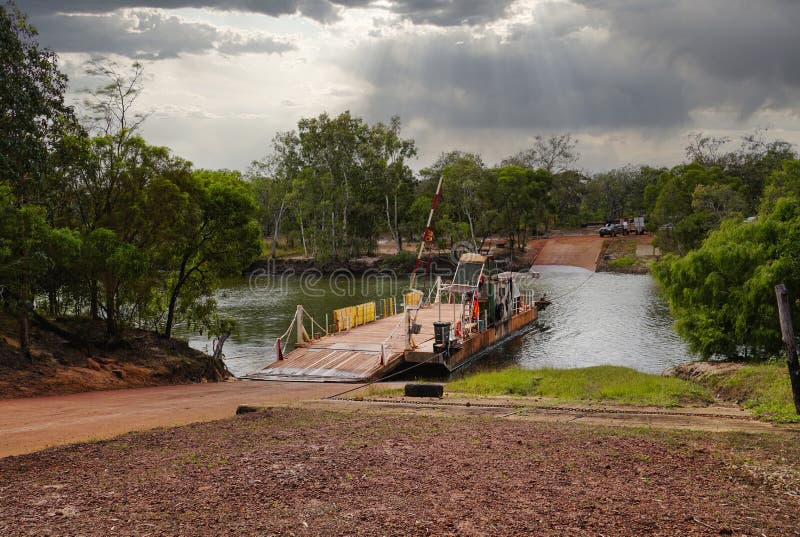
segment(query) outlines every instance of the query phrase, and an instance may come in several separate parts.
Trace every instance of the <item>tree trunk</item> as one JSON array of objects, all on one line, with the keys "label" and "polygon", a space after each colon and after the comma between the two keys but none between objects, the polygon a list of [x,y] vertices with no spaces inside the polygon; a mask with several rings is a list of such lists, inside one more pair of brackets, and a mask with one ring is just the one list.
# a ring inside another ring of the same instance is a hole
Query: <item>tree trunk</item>
[{"label": "tree trunk", "polygon": [[394,196],[394,220],[396,232],[397,250],[398,254],[402,252],[402,237],[401,232],[399,228],[397,208],[397,193]]},{"label": "tree trunk", "polygon": [[208,380],[217,381],[225,380],[230,374],[224,363],[222,350],[225,343],[231,333],[226,331],[218,336],[212,343],[212,350],[213,354],[209,357],[207,366],[203,376]]},{"label": "tree trunk", "polygon": [[48,309],[52,318],[56,318],[58,315],[58,305],[57,294],[56,290],[50,289],[48,292]]},{"label": "tree trunk", "polygon": [[308,258],[308,253],[306,240],[304,230],[304,226],[302,216],[300,216],[299,219],[300,228],[302,245],[303,245],[304,257]]},{"label": "tree trunk", "polygon": [[465,211],[468,220],[473,248],[477,248],[477,242],[476,242],[474,229],[473,220],[469,211]]},{"label": "tree trunk", "polygon": [[90,317],[92,320],[96,320],[99,318],[98,295],[97,280],[92,279],[90,283]]},{"label": "tree trunk", "polygon": [[338,259],[336,241],[335,233],[336,235],[335,216],[335,212],[331,211],[331,228],[330,232],[331,236],[331,249],[333,259]]},{"label": "tree trunk", "polygon": [[342,238],[342,243],[343,248],[348,249],[350,254],[352,253],[352,245],[348,245],[348,221],[349,199],[350,198],[348,177],[346,173],[343,173],[344,177],[345,196],[343,209]]},{"label": "tree trunk", "polygon": [[279,233],[280,224],[283,214],[285,210],[285,198],[281,201],[281,206],[279,209],[274,222],[273,239],[271,252],[271,256],[273,259],[276,258],[276,251]]},{"label": "tree trunk", "polygon": [[171,332],[174,322],[174,314],[180,291],[186,279],[185,269],[189,258],[185,255],[181,263],[179,274],[179,276],[173,289],[170,298],[164,332],[164,338],[171,338]]},{"label": "tree trunk", "polygon": [[104,282],[104,286],[106,290],[106,331],[108,335],[115,335],[117,331],[116,328],[116,319],[115,312],[116,308],[115,299],[115,290],[110,277],[106,277]]},{"label": "tree trunk", "polygon": [[[386,199],[386,223],[389,227],[389,231],[392,235],[392,241],[396,244],[398,244],[397,251],[398,255],[400,253],[399,238],[398,239],[399,232],[395,231],[396,227],[392,227],[392,218],[389,212],[389,194],[387,194],[383,197]],[[395,205],[394,203],[395,226],[397,223],[397,195],[394,197]]]},{"label": "tree trunk", "polygon": [[26,359],[32,361],[32,357],[30,349],[30,333],[29,310],[29,290],[27,282],[27,277],[23,275],[23,280],[20,289],[20,294],[21,314],[19,320],[19,339],[20,349]]},{"label": "tree trunk", "polygon": [[782,337],[786,350],[786,356],[793,396],[796,411],[800,416],[800,366],[798,359],[791,315],[790,304],[787,290],[784,284],[777,284],[775,290],[777,300]]}]

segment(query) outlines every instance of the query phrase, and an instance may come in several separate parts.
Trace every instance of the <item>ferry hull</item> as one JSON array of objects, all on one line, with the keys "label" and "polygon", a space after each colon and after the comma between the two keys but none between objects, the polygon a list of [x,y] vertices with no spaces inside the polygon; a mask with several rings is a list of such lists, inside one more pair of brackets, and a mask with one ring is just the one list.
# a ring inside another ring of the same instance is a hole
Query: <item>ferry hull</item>
[{"label": "ferry hull", "polygon": [[538,319],[538,312],[536,307],[519,312],[510,318],[491,327],[480,333],[475,333],[468,339],[464,341],[460,349],[443,354],[438,354],[431,352],[425,352],[417,350],[405,352],[403,359],[405,363],[413,365],[422,363],[439,365],[450,371],[454,371],[469,362],[486,349],[512,336]]}]

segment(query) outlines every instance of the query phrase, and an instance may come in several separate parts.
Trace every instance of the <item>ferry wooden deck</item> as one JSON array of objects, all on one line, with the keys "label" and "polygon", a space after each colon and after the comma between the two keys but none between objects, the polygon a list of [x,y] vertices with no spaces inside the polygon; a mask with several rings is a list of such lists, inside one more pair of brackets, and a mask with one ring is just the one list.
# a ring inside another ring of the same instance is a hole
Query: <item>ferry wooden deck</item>
[{"label": "ferry wooden deck", "polygon": [[[401,313],[371,322],[348,330],[330,334],[297,347],[285,354],[283,358],[246,377],[255,380],[287,380],[343,382],[363,382],[387,373],[402,363],[407,339],[405,314]],[[461,304],[443,304],[430,305],[418,310],[416,322],[421,328],[419,333],[412,336],[419,352],[432,353],[434,340],[433,322],[440,320],[452,322],[461,315]]]}]

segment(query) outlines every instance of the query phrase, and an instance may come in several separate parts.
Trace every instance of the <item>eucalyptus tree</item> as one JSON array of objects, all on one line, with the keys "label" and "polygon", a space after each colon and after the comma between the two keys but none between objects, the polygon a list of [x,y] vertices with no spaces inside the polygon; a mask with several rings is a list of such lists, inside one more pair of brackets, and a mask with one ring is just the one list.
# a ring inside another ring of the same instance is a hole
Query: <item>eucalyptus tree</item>
[{"label": "eucalyptus tree", "polygon": [[[259,209],[259,220],[264,234],[272,233],[271,257],[276,258],[278,240],[283,220],[290,207],[289,199],[292,191],[292,179],[302,170],[302,163],[299,153],[299,140],[293,131],[277,133],[272,140],[272,153],[263,159],[252,162],[247,174],[247,178],[253,185],[254,191]],[[303,244],[305,249],[305,238],[303,234]],[[301,229],[303,229],[301,216]]]},{"label": "eucalyptus tree", "polygon": [[524,248],[529,235],[546,217],[544,210],[548,203],[548,198],[552,183],[552,174],[543,169],[535,170],[514,165],[507,165],[493,170],[495,177],[492,189],[493,193],[492,201],[497,208],[499,213],[498,217],[500,228],[507,234],[509,241],[520,248]]},{"label": "eucalyptus tree", "polygon": [[30,358],[29,321],[33,306],[33,287],[41,260],[45,255],[42,249],[50,226],[45,215],[47,191],[52,188],[52,154],[72,122],[72,110],[63,103],[67,78],[58,70],[56,54],[40,47],[36,38],[36,32],[22,12],[12,3],[5,3],[0,6],[0,186],[3,192],[3,221],[0,226],[4,231],[0,239],[0,248],[13,258],[13,262],[5,264],[0,272],[0,285],[4,290],[2,305],[19,320],[19,339],[22,352]]},{"label": "eucalyptus tree", "polygon": [[179,209],[182,214],[175,220],[169,241],[161,244],[161,264],[164,268],[168,300],[163,335],[169,338],[177,317],[190,318],[194,323],[207,324],[215,309],[203,306],[211,299],[220,278],[239,274],[261,251],[260,231],[256,217],[258,210],[252,187],[238,172],[201,170],[185,175],[179,174],[179,181],[173,181],[167,186],[173,189],[169,206],[174,210]]},{"label": "eucalyptus tree", "polygon": [[[481,156],[475,153],[454,150],[440,155],[432,165],[420,171],[421,178],[427,185],[425,202],[429,208],[439,177],[443,178],[442,194],[446,202],[439,206],[438,226],[443,232],[452,234],[454,240],[468,240],[477,248],[478,244],[477,235],[490,233],[496,213],[490,201],[493,177],[490,171],[485,165]],[[427,216],[427,210],[419,212],[423,218]],[[424,218],[420,224],[424,225]]]},{"label": "eucalyptus tree", "polygon": [[380,123],[371,126],[347,111],[335,117],[325,114],[299,120],[296,130],[281,133],[273,139],[270,154],[252,166],[249,175],[256,185],[261,210],[271,215],[274,255],[281,222],[286,214],[292,214],[302,240],[305,253],[322,258],[348,257],[370,248],[381,230],[388,230],[400,246],[404,213],[411,197],[412,175],[406,161],[415,155],[414,142],[400,137],[400,119],[395,117],[387,124]]},{"label": "eucalyptus tree", "polygon": [[388,125],[380,122],[370,128],[367,137],[361,149],[362,157],[367,173],[367,183],[378,189],[382,194],[387,227],[397,248],[398,253],[402,251],[402,223],[406,220],[402,216],[403,210],[408,206],[413,190],[413,173],[408,166],[407,162],[416,155],[416,147],[413,140],[400,138],[401,124],[399,116],[393,116]]},{"label": "eucalyptus tree", "polygon": [[570,170],[580,157],[577,147],[578,141],[570,133],[546,137],[539,135],[535,136],[531,147],[522,151],[515,155],[504,160],[500,166],[514,165],[531,169],[543,169],[552,174],[558,174]]}]

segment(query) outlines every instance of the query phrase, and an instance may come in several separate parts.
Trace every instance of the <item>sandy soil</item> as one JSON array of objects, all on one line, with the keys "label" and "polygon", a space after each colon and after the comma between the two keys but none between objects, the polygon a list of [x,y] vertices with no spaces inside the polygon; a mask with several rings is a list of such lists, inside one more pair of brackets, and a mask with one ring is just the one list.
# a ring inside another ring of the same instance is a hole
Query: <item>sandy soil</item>
[{"label": "sandy soil", "polygon": [[531,261],[536,265],[565,265],[581,267],[590,270],[595,270],[604,239],[596,235],[582,235],[568,236],[564,235],[547,239],[540,239],[529,241],[527,247]]},{"label": "sandy soil", "polygon": [[127,435],[111,441],[76,445],[0,460],[0,535],[646,535],[797,535],[796,514],[800,505],[797,443],[782,435],[736,435],[663,432],[651,430],[589,428],[578,424],[539,423],[476,415],[432,416],[365,412],[335,412],[282,408],[215,422]]},{"label": "sandy soil", "polygon": [[31,452],[53,446],[83,441],[109,438],[126,432],[231,417],[239,404],[252,404],[287,403],[330,396],[345,390],[350,385],[288,382],[255,382],[231,381],[229,382],[92,392],[68,395],[17,399],[0,399],[0,457]]}]

